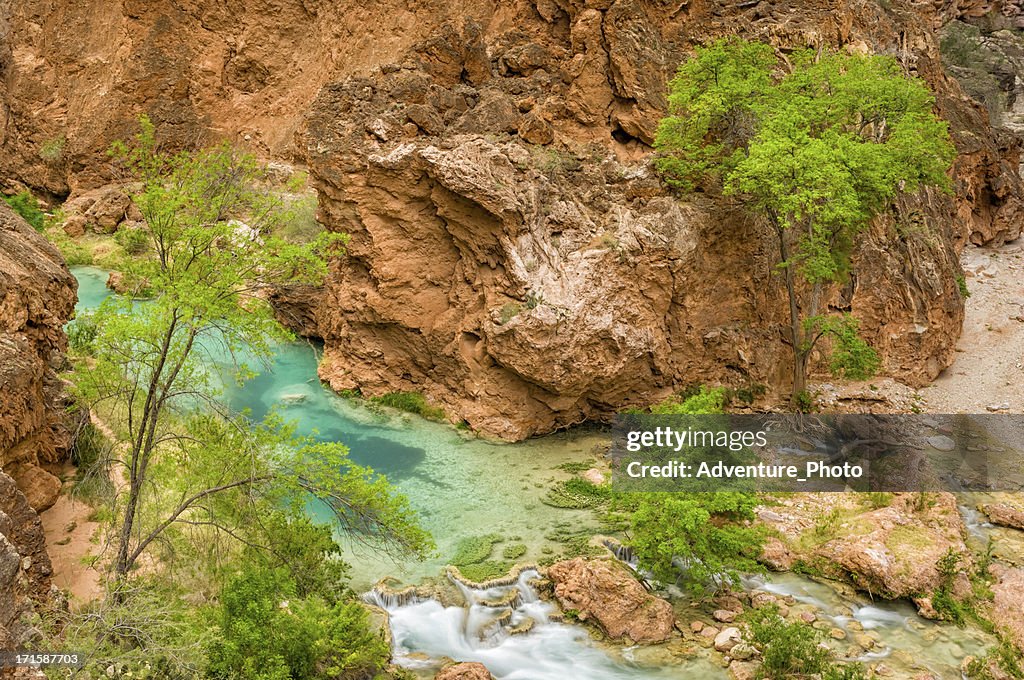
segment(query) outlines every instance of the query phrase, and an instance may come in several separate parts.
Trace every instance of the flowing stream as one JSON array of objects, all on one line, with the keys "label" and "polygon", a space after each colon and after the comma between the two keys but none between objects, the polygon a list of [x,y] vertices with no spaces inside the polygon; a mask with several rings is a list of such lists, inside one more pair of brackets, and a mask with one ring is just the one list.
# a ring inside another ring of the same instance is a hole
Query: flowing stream
[{"label": "flowing stream", "polygon": [[[225,397],[235,409],[249,409],[257,419],[275,407],[303,433],[347,444],[355,461],[383,473],[407,496],[438,544],[438,557],[424,562],[396,563],[374,554],[349,554],[354,587],[366,590],[382,576],[391,575],[408,584],[439,574],[463,538],[495,533],[529,548],[519,562],[536,561],[562,547],[556,540],[558,532],[588,530],[594,521],[589,512],[550,508],[540,502],[552,482],[569,477],[556,466],[590,459],[602,436],[583,428],[512,445],[493,444],[458,433],[452,426],[370,408],[358,401],[343,399],[321,385],[317,377],[318,348],[308,342],[280,344],[272,362],[242,387],[225,385]],[[726,672],[703,657],[691,659],[669,655],[652,655],[643,650],[604,649],[592,642],[584,628],[551,620],[552,606],[539,600],[530,581],[538,575],[527,570],[514,584],[481,591],[459,584],[466,606],[445,606],[436,600],[396,599],[373,590],[366,597],[388,612],[398,663],[426,674],[443,657],[484,663],[499,680],[564,680],[569,677],[596,680],[690,678],[696,680],[726,677]],[[787,596],[822,610],[831,625],[851,635],[874,634],[882,642],[859,659],[868,662],[881,660],[901,672],[928,670],[943,678],[959,677],[959,663],[966,654],[977,654],[991,641],[976,631],[941,626],[920,619],[908,604],[868,601],[795,574],[776,574],[769,580],[749,578],[745,586]],[[105,286],[107,271],[92,267],[72,267],[79,284],[78,312],[95,308],[111,293]],[[968,510],[969,528],[978,539],[990,531]],[[210,356],[212,362],[227,362],[227,357]],[[851,644],[833,643],[841,653]],[[662,659],[660,663],[637,662],[646,659]]]}]

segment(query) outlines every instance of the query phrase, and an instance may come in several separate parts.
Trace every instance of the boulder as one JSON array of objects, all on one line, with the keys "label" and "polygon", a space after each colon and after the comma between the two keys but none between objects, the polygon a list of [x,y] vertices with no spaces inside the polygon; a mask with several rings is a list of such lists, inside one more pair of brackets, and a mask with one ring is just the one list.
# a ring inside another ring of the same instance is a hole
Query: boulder
[{"label": "boulder", "polygon": [[445,667],[435,675],[435,680],[493,680],[493,676],[483,664],[476,662],[462,662],[449,665]]},{"label": "boulder", "polygon": [[997,579],[991,588],[994,594],[990,617],[994,624],[1003,631],[1013,644],[1024,654],[1024,568],[1019,567],[1011,568],[997,564],[990,566],[990,573]]},{"label": "boulder", "polygon": [[981,507],[981,509],[988,517],[993,524],[1017,529],[1024,530],[1024,509],[1007,503],[991,503]]},{"label": "boulder", "polygon": [[627,637],[635,643],[654,643],[666,641],[674,636],[674,615],[670,603],[648,593],[627,568],[614,560],[577,558],[552,564],[548,569],[548,578],[553,582],[555,596],[563,608],[577,610],[581,620],[592,619],[611,639]]}]

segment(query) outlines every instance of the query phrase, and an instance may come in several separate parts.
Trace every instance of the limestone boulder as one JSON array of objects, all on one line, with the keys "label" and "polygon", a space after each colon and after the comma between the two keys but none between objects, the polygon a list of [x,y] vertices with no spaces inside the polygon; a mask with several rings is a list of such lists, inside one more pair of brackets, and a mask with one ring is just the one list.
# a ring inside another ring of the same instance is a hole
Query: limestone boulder
[{"label": "limestone boulder", "polygon": [[554,594],[562,608],[576,610],[581,620],[593,621],[612,639],[628,638],[637,644],[663,642],[673,637],[675,620],[671,604],[648,593],[625,566],[613,560],[578,558],[556,563],[548,568],[547,575],[554,585]]}]

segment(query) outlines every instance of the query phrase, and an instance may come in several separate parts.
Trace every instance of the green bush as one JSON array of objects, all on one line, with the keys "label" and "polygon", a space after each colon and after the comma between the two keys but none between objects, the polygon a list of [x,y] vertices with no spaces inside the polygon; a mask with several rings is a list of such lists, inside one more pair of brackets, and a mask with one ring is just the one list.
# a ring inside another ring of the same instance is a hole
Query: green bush
[{"label": "green bush", "polygon": [[818,646],[820,632],[803,622],[785,622],[776,605],[770,605],[760,609],[750,610],[744,615],[747,625],[744,636],[749,643],[761,652],[762,662],[757,677],[772,680],[783,680],[795,677],[804,677],[822,673],[831,666],[831,652]]},{"label": "green bush", "polygon": [[18,214],[35,229],[38,231],[42,231],[45,225],[45,214],[39,207],[38,201],[35,198],[29,191],[25,190],[16,194],[4,197],[5,202]]},{"label": "green bush", "polygon": [[83,313],[69,323],[66,328],[69,346],[76,351],[85,354],[89,354],[99,330],[94,315],[87,313]]},{"label": "green bush", "polygon": [[249,565],[225,587],[222,593],[218,636],[209,648],[209,676],[225,680],[240,678],[255,680],[304,680],[317,678],[350,679],[373,677],[385,668],[390,656],[389,646],[382,637],[371,629],[367,612],[358,602],[344,601],[331,605],[318,597],[301,598],[284,570]]},{"label": "green bush", "polygon": [[673,396],[651,407],[651,412],[655,414],[681,414],[688,415],[722,413],[728,401],[728,394],[726,388],[709,388],[701,385],[696,393],[688,396],[686,394]]},{"label": "green bush", "polygon": [[133,228],[122,228],[117,231],[115,235],[115,240],[124,250],[128,255],[138,255],[144,253],[148,250],[150,244],[148,231],[143,228],[131,229]]}]

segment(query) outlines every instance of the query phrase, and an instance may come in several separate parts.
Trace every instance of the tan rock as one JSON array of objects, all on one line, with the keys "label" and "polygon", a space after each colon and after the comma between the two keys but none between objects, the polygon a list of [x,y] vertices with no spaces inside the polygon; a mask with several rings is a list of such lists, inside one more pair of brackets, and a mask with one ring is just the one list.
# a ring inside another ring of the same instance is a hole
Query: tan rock
[{"label": "tan rock", "polygon": [[714,648],[720,652],[728,652],[741,641],[741,635],[739,629],[735,627],[729,627],[724,629],[715,636],[714,641]]},{"label": "tan rock", "polygon": [[734,621],[736,617],[736,612],[724,609],[714,611],[713,618],[717,621],[724,623],[730,623]]},{"label": "tan rock", "polygon": [[1024,530],[1024,509],[1007,503],[994,503],[983,506],[981,509],[988,517],[993,524],[1017,529]]},{"label": "tan rock", "polygon": [[476,662],[463,662],[447,666],[435,675],[435,680],[493,680],[493,677],[488,670],[483,664]]},{"label": "tan rock", "polygon": [[1024,655],[1024,568],[1011,568],[996,564],[989,568],[996,580],[992,587],[994,596],[991,608],[991,619],[1009,638]]},{"label": "tan rock", "polygon": [[594,620],[608,636],[614,639],[626,637],[637,643],[664,642],[674,636],[674,616],[669,603],[648,593],[624,566],[613,560],[588,560],[577,558],[572,560],[555,563],[548,568],[548,577],[554,584],[554,594],[564,609],[575,609],[584,617]]}]

